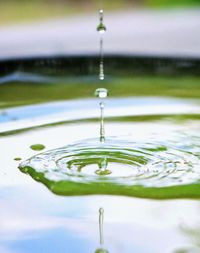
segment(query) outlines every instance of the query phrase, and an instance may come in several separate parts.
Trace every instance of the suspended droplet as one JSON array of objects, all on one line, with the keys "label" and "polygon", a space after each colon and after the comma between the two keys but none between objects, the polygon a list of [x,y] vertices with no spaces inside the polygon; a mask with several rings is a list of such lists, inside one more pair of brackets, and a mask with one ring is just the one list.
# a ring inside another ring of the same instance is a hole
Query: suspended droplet
[{"label": "suspended droplet", "polygon": [[[98,88],[97,90],[96,88],[95,95],[96,97],[101,98],[106,98],[108,95],[108,90],[104,88]],[[101,104],[100,106],[102,106]]]},{"label": "suspended droplet", "polygon": [[97,27],[97,31],[101,34],[104,34],[106,31],[106,26],[101,22]]},{"label": "suspended droplet", "polygon": [[43,144],[34,144],[30,146],[30,150],[31,149],[35,151],[40,151],[46,148],[45,147]]},{"label": "suspended droplet", "polygon": [[103,17],[104,19],[103,15],[104,13],[102,9],[99,11],[100,18],[100,22],[98,26],[97,27],[97,31],[102,34],[106,32],[106,27],[103,22]]},{"label": "suspended droplet", "polygon": [[103,9],[100,9],[99,11],[100,15],[103,15],[103,11],[104,13]]},{"label": "suspended droplet", "polygon": [[23,159],[19,157],[17,157],[13,159],[16,161],[21,161]]}]

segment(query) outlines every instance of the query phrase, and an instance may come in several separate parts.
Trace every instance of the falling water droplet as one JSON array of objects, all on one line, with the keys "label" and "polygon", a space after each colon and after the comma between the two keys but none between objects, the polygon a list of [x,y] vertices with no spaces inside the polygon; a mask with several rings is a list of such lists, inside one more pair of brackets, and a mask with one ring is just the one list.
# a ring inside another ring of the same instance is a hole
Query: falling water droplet
[{"label": "falling water droplet", "polygon": [[100,80],[104,80],[105,77],[104,72],[104,52],[103,47],[104,43],[103,39],[103,35],[106,31],[106,26],[104,24],[104,12],[102,8],[99,12],[99,25],[97,26],[97,30],[101,36],[100,37],[100,57],[99,74],[99,78]]},{"label": "falling water droplet", "polygon": [[97,31],[102,34],[104,34],[106,32],[106,28],[104,24],[102,23],[100,23],[97,28]]},{"label": "falling water droplet", "polygon": [[41,151],[46,148],[45,147],[43,144],[34,144],[30,146],[30,150],[31,149],[35,151]]},{"label": "falling water droplet", "polygon": [[96,88],[95,95],[96,97],[101,98],[106,98],[108,95],[108,90],[104,88],[98,88],[97,90]]},{"label": "falling water droplet", "polygon": [[97,30],[100,34],[104,34],[106,31],[106,27],[103,22],[104,16],[104,11],[101,9],[99,12],[100,22],[98,26],[97,25]]},{"label": "falling water droplet", "polygon": [[13,159],[16,161],[21,161],[23,159],[19,157],[17,157]]},{"label": "falling water droplet", "polygon": [[100,140],[101,142],[105,142],[105,134],[104,119],[104,104],[102,101],[100,104],[100,112],[101,110],[100,115]]}]

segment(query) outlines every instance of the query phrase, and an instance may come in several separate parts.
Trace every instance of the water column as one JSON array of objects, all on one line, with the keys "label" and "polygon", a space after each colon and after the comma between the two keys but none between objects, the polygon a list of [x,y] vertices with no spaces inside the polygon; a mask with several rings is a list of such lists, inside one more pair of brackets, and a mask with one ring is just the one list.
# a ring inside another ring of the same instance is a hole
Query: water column
[{"label": "water column", "polygon": [[108,90],[104,88],[97,88],[95,92],[95,96],[99,98],[101,100],[99,104],[100,108],[100,134],[99,132],[100,136],[100,142],[105,142],[105,132],[104,117],[104,113],[105,105],[103,101],[103,99],[105,99],[108,95]]},{"label": "water column", "polygon": [[[100,54],[99,73],[99,80],[102,81],[103,81],[105,77],[104,72],[104,46],[103,48],[104,42],[104,37],[103,37],[106,31],[106,28],[104,24],[104,13],[103,9],[100,9],[99,14],[99,25],[97,26],[97,30],[100,35]],[[108,90],[104,88],[98,88],[95,92],[95,96],[101,99],[100,104],[99,102],[100,110],[100,142],[103,144],[105,141],[105,134],[104,117],[104,113],[105,105],[103,101],[108,95]],[[99,170],[96,171],[96,174],[101,175],[107,175],[112,173],[108,170],[107,169],[107,157],[102,157],[99,162]]]},{"label": "water column", "polygon": [[[106,31],[106,28],[104,24],[104,13],[103,9],[100,9],[99,14],[99,25],[97,26],[97,30],[100,35],[100,54],[99,73],[99,80],[103,81],[105,77],[104,72],[104,35]],[[105,141],[105,136],[104,119],[104,108],[105,106],[103,101],[101,101],[100,104],[100,141],[103,142]],[[100,88],[95,91],[95,95],[100,98],[103,99],[107,97],[108,93],[108,91],[107,90],[103,88]],[[100,4],[102,8],[103,3],[102,0],[100,3]]]}]

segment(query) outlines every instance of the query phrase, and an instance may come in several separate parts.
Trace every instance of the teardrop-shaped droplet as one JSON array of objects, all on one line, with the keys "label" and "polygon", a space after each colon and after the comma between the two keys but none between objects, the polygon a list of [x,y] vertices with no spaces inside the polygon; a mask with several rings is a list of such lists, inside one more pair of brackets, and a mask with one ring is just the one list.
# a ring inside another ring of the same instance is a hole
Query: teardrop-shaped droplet
[{"label": "teardrop-shaped droplet", "polygon": [[99,18],[100,22],[99,25],[97,27],[97,31],[102,34],[106,32],[106,26],[105,26],[103,21],[104,17],[104,11],[101,9],[99,12],[100,20]]},{"label": "teardrop-shaped droplet", "polygon": [[101,34],[104,34],[106,31],[106,27],[103,23],[102,21],[97,27],[97,31]]}]

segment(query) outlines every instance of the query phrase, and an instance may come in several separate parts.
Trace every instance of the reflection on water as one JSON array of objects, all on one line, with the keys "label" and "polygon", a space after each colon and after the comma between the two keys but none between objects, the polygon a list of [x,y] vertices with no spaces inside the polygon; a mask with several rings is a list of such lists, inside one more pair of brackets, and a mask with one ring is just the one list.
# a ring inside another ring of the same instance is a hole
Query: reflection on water
[{"label": "reflection on water", "polygon": [[97,223],[97,211],[99,205],[104,206],[106,210],[106,218],[105,243],[110,252],[114,252],[118,253],[123,252],[131,253],[135,252],[144,253],[158,253],[162,252],[167,253],[171,253],[183,246],[190,248],[191,244],[178,228],[181,222],[186,222],[191,226],[199,221],[199,204],[194,201],[170,201],[162,202],[116,197],[110,197],[100,196],[96,197],[68,198],[57,197],[36,184],[31,185],[33,186],[16,187],[12,189],[1,191],[1,199],[0,220],[1,224],[0,231],[0,247],[1,253],[13,252],[14,253],[41,252],[41,248],[46,252],[54,253],[57,252],[84,252],[82,253],[95,252],[99,239],[99,233]]},{"label": "reflection on water", "polygon": [[104,244],[104,234],[103,229],[104,223],[103,225],[104,221],[104,210],[105,209],[101,208],[99,210],[99,227],[100,243],[100,248],[99,248],[94,252],[97,253],[108,253],[108,251],[107,250],[103,248]]},{"label": "reflection on water", "polygon": [[198,223],[192,226],[185,224],[184,223],[180,225],[180,229],[185,236],[192,242],[192,246],[184,248],[182,248],[176,251],[175,253],[196,253],[200,252],[200,226],[199,221]]},{"label": "reflection on water", "polygon": [[[68,142],[71,143],[74,139],[86,138],[97,135],[97,123],[78,124],[54,126],[21,133],[14,135],[1,137],[0,150],[10,150],[1,157],[1,173],[0,183],[1,187],[0,196],[1,200],[0,209],[0,252],[5,253],[10,252],[15,253],[40,252],[41,248],[46,252],[52,253],[59,252],[84,252],[82,253],[94,252],[98,248],[99,236],[97,221],[97,211],[101,205],[106,211],[106,228],[104,232],[105,243],[105,248],[112,252],[118,253],[122,252],[131,253],[135,252],[140,253],[171,253],[178,249],[185,248],[191,248],[191,243],[185,235],[179,230],[180,224],[185,223],[190,227],[195,227],[199,222],[199,202],[190,200],[156,201],[131,198],[108,196],[72,197],[68,198],[54,195],[44,187],[16,169],[16,162],[11,158],[23,155],[25,159],[33,155],[36,152],[29,148],[30,144],[39,140],[49,149],[64,145]],[[134,124],[126,123],[107,123],[107,130],[108,134],[118,135],[119,131],[127,131],[127,134],[132,131],[138,135],[134,137],[138,142],[140,138],[147,139],[150,133],[155,129],[159,137],[162,132],[166,133],[173,129],[181,129],[175,125],[167,123],[159,124],[159,129],[155,128],[157,123],[142,123],[134,122]],[[185,125],[192,130],[192,125]],[[13,143],[17,143],[17,149]],[[184,127],[182,124],[182,131]]]}]

